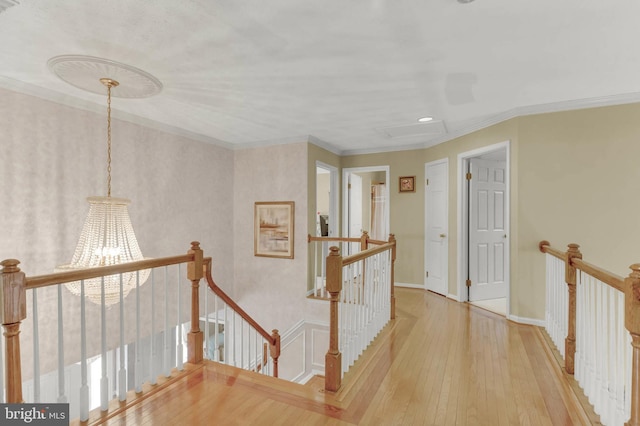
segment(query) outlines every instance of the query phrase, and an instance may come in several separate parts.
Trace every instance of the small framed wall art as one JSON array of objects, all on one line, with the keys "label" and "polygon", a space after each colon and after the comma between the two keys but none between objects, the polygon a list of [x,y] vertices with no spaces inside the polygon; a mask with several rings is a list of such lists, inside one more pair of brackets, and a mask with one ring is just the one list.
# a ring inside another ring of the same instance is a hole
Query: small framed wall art
[{"label": "small framed wall art", "polygon": [[285,202],[255,202],[254,217],[254,255],[257,256],[294,259],[294,201],[287,201]]},{"label": "small framed wall art", "polygon": [[403,176],[399,177],[399,192],[415,192],[415,180],[416,176]]}]

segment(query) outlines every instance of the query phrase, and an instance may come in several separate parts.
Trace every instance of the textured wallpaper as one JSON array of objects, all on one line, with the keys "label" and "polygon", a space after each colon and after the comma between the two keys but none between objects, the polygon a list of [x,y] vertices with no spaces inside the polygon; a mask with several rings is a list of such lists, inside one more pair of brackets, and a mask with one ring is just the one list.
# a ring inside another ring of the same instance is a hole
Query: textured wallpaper
[{"label": "textured wallpaper", "polygon": [[[20,267],[30,276],[51,273],[56,265],[70,262],[88,209],[87,196],[106,195],[106,110],[104,115],[60,105],[34,97],[0,89],[0,240],[0,259],[15,258],[21,261]],[[185,253],[193,240],[199,240],[206,256],[213,257],[214,278],[221,287],[231,290],[233,286],[233,151],[113,119],[112,196],[130,198],[129,213],[144,257],[163,257]],[[57,331],[55,294],[50,291],[39,291],[41,353],[50,353]],[[65,344],[67,348],[77,347],[79,298],[65,297]],[[91,327],[100,323],[96,306],[87,306]],[[44,373],[56,362],[56,357],[42,357],[41,368]],[[22,328],[22,342],[30,342],[31,326],[28,320]],[[110,346],[115,346],[117,322],[109,324]],[[99,348],[99,333],[89,335],[89,348]],[[25,376],[29,376],[28,346],[23,343]],[[134,300],[130,295],[124,303],[130,316]],[[148,297],[149,285],[143,288],[143,297]],[[128,337],[134,333],[134,327],[127,326]],[[77,357],[68,350],[68,362]]]}]

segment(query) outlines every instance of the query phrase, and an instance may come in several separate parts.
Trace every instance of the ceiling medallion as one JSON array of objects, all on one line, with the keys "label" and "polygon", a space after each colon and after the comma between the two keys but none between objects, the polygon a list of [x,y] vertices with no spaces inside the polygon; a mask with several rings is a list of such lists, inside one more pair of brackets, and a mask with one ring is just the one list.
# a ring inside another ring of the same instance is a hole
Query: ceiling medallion
[{"label": "ceiling medallion", "polygon": [[62,80],[80,89],[94,93],[104,95],[104,88],[95,82],[106,76],[119,82],[118,90],[111,96],[123,98],[144,98],[158,94],[162,89],[162,84],[157,78],[142,70],[129,65],[106,59],[83,55],[62,55],[51,58],[47,63],[50,70]]}]

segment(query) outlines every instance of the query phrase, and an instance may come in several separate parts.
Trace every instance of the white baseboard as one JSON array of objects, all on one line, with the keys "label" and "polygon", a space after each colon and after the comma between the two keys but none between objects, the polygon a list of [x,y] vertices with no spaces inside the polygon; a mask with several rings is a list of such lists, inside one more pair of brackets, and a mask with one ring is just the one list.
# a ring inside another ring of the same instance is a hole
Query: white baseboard
[{"label": "white baseboard", "polygon": [[296,382],[300,384],[305,384],[314,377],[318,375],[320,376],[324,376],[325,372],[320,370],[312,369],[311,373],[305,377],[300,379]]},{"label": "white baseboard", "polygon": [[460,300],[458,296],[454,294],[447,294],[447,296],[446,297],[453,300],[457,302],[460,302]]},{"label": "white baseboard", "polygon": [[395,282],[394,286],[397,287],[409,288],[420,289],[425,289],[424,285],[415,284],[405,283]]},{"label": "white baseboard", "polygon": [[515,322],[522,324],[544,327],[546,324],[545,320],[529,318],[524,317],[520,317],[513,315],[509,315],[508,319]]}]

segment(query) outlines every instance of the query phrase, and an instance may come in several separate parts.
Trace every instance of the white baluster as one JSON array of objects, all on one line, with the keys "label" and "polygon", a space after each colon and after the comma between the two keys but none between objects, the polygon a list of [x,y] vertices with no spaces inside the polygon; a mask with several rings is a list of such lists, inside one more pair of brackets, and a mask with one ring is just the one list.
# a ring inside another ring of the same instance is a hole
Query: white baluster
[{"label": "white baluster", "polygon": [[244,325],[245,321],[241,317],[240,322],[240,368],[244,369],[245,367],[245,362],[244,357],[245,359],[244,343],[245,339],[244,338]]},{"label": "white baluster", "polygon": [[320,277],[321,277],[319,285],[320,289],[319,296],[327,298],[329,295],[326,288],[326,258],[329,252],[329,242],[321,242],[321,246],[320,263],[321,261],[320,270]]},{"label": "white baluster", "polygon": [[106,321],[105,285],[104,278],[103,276],[101,279],[101,362],[102,376],[100,382],[101,411],[104,411],[108,409],[109,395],[109,390],[107,374],[107,354]]},{"label": "white baluster", "polygon": [[237,367],[236,354],[237,338],[238,338],[237,334],[236,321],[235,323],[236,318],[236,314],[234,310],[232,313],[232,322],[233,336],[234,336],[232,348],[233,350],[233,366]]},{"label": "white baluster", "polygon": [[152,385],[155,385],[157,382],[157,373],[155,367],[156,362],[155,361],[155,300],[156,302],[155,295],[155,268],[151,270],[151,318],[150,324],[151,330],[150,334],[149,365],[150,376],[149,380]]},{"label": "white baluster", "polygon": [[607,413],[608,423],[612,424],[615,417],[615,369],[616,331],[615,302],[614,298],[616,290],[610,286],[606,286],[608,307],[607,310],[607,321],[608,327],[607,336],[606,359],[605,366],[606,364],[606,384],[605,389],[607,397]]},{"label": "white baluster", "polygon": [[135,356],[135,368],[134,373],[135,387],[136,393],[140,393],[142,390],[142,379],[143,375],[142,368],[142,355],[140,333],[141,324],[140,315],[140,290],[139,273],[140,272],[136,271],[136,333]]},{"label": "white baluster", "polygon": [[83,279],[81,282],[81,292],[80,296],[81,308],[81,317],[80,321],[81,325],[81,377],[80,400],[80,420],[84,421],[88,420],[89,402],[89,393],[87,367],[86,340],[86,314],[85,307],[86,303],[85,294],[85,283]]},{"label": "white baluster", "polygon": [[64,334],[63,313],[62,290],[62,285],[57,285],[57,307],[58,329],[58,392],[57,403],[66,403],[68,402],[66,394],[65,383],[64,349]]},{"label": "white baluster", "polygon": [[33,289],[32,295],[33,325],[33,351],[34,355],[33,359],[34,365],[34,402],[39,403],[41,398],[40,391],[41,385],[40,376],[39,353],[39,339],[38,316],[37,289]]},{"label": "white baluster", "polygon": [[209,329],[209,317],[208,286],[203,287],[204,295],[204,306],[205,306],[204,310],[205,316],[204,315],[205,320],[204,325],[204,333],[205,359],[210,359],[210,353],[211,347]]},{"label": "white baluster", "polygon": [[182,287],[181,264],[178,264],[178,277],[177,281],[178,303],[178,308],[177,313],[178,317],[177,324],[178,341],[177,352],[177,367],[181,372],[184,368],[184,347],[183,343],[182,322],[182,293],[181,289]]},{"label": "white baluster", "polygon": [[215,341],[214,360],[220,363],[220,357],[219,338],[220,328],[218,320],[218,297],[214,293],[214,325]]},{"label": "white baluster", "polygon": [[114,348],[111,352],[111,373],[112,381],[111,379],[112,385],[112,399],[118,398],[118,382],[117,378],[118,366],[117,364],[118,360],[118,354],[119,348]]},{"label": "white baluster", "polygon": [[578,271],[577,275],[576,296],[576,348],[574,372],[574,377],[579,383],[583,377],[584,355],[584,332],[585,328],[583,323],[584,319],[584,286],[582,283],[582,272]]},{"label": "white baluster", "polygon": [[118,396],[120,401],[126,401],[127,383],[126,385],[127,377],[127,371],[125,361],[125,352],[124,309],[123,277],[121,273],[119,276],[120,290],[119,295],[120,299],[119,303],[120,313],[120,334],[119,357],[118,384]]},{"label": "white baluster", "polygon": [[4,379],[4,370],[5,366],[3,358],[4,351],[4,338],[0,337],[0,403],[4,403],[6,402],[5,397],[5,393],[4,386],[5,382]]},{"label": "white baluster", "polygon": [[225,326],[224,335],[224,341],[223,346],[224,354],[224,358],[223,363],[229,365],[229,331],[228,312],[228,307],[226,303],[224,303],[224,328]]},{"label": "white baluster", "polygon": [[632,372],[625,370],[625,350],[627,345],[626,336],[628,333],[625,327],[624,323],[625,305],[623,292],[618,292],[616,299],[617,301],[617,307],[616,314],[617,318],[616,361],[616,423],[621,424],[629,418],[625,416],[625,373],[630,376]]},{"label": "white baluster", "polygon": [[[257,370],[259,364],[261,366],[260,368],[260,372],[264,374],[263,369],[261,365],[262,365],[262,361],[261,359],[259,360],[260,352],[259,349],[259,336],[258,332],[254,328],[254,347],[256,370]],[[258,364],[259,361],[261,362]]]},{"label": "white baluster", "polygon": [[166,377],[170,377],[172,368],[171,361],[171,351],[170,340],[171,332],[169,322],[169,288],[168,267],[165,266],[164,271],[164,337],[164,355],[163,357],[164,373]]},{"label": "white baluster", "polygon": [[588,306],[588,319],[589,323],[588,328],[591,331],[588,336],[588,351],[589,355],[588,360],[588,380],[585,386],[585,395],[589,397],[589,401],[593,404],[595,402],[594,397],[594,392],[596,380],[596,354],[597,348],[595,344],[596,340],[597,325],[596,322],[596,290],[592,279],[589,275],[588,280],[589,295]]},{"label": "white baluster", "polygon": [[632,349],[631,345],[632,339],[630,334],[625,328],[625,338],[626,342],[623,347],[625,348],[625,371],[625,400],[624,417],[625,421],[630,418],[631,414],[631,410],[632,368]]}]

